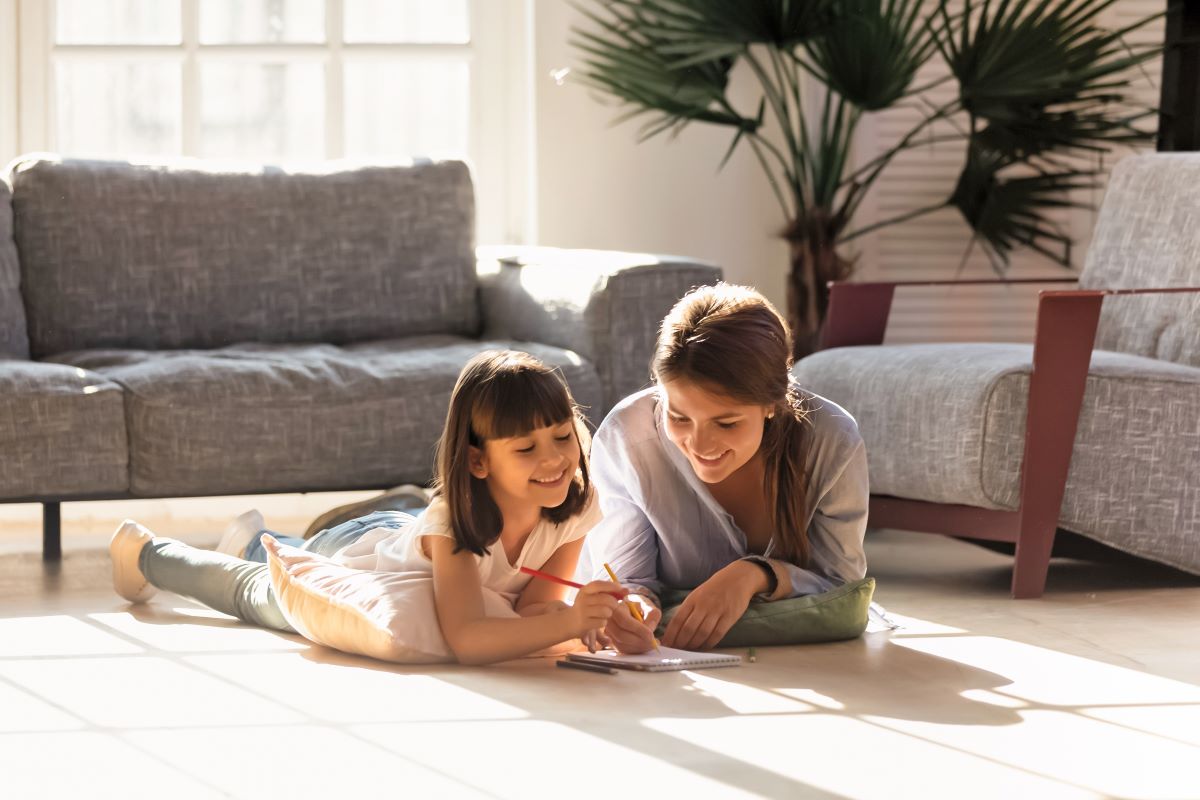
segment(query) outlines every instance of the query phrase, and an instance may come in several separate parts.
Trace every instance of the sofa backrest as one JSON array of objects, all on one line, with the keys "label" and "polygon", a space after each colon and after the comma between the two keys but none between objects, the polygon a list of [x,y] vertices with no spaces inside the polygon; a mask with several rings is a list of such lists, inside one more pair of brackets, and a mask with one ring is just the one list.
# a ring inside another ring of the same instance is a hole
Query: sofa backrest
[{"label": "sofa backrest", "polygon": [[[1200,286],[1200,153],[1155,153],[1128,157],[1117,164],[1112,172],[1080,281],[1081,288],[1150,288]],[[1104,302],[1096,343],[1096,348],[1200,366],[1200,293],[1107,297]]]},{"label": "sofa backrest", "polygon": [[197,160],[158,165],[32,158],[15,162],[12,173],[13,204],[31,352],[36,358],[70,350],[104,347],[159,349],[216,347],[238,342],[350,342],[431,333],[474,333],[478,327],[477,288],[473,245],[474,205],[469,171],[461,162],[418,163],[405,166],[375,166],[299,173],[271,167],[238,171]]},{"label": "sofa backrest", "polygon": [[0,179],[0,358],[10,357],[26,359],[30,356],[26,327],[26,317],[20,290],[20,274],[16,247],[13,239],[11,194],[7,184]]}]

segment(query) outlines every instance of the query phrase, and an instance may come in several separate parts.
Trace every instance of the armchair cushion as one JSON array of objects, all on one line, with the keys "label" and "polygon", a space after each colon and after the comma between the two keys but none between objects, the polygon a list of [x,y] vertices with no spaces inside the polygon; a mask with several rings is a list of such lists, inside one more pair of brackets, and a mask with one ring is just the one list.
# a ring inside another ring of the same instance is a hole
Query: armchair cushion
[{"label": "armchair cushion", "polygon": [[[1193,153],[1152,153],[1122,159],[1113,169],[1080,280],[1080,288],[1099,289],[1200,286],[1200,155]],[[1200,293],[1109,298],[1104,302],[1095,347],[1200,366]]]},{"label": "armchair cushion", "polygon": [[[836,348],[808,356],[794,368],[801,385],[842,405],[854,414],[867,447],[872,494],[1012,511],[1018,507],[1029,379],[1032,368],[1032,346],[1011,344],[932,344]],[[1093,352],[1060,519],[1060,525],[1131,553],[1200,573],[1200,457],[1200,369],[1123,353]]]}]

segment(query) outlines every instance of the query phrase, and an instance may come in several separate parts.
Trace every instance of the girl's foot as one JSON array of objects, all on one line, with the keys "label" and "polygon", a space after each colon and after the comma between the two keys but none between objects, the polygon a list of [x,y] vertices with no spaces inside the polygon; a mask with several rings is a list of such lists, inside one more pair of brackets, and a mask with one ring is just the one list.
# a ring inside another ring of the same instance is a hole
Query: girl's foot
[{"label": "girl's foot", "polygon": [[238,516],[226,529],[215,551],[243,559],[247,547],[265,528],[265,521],[259,510],[253,509]]},{"label": "girl's foot", "polygon": [[132,520],[126,520],[112,536],[109,547],[113,570],[113,584],[116,592],[131,603],[145,603],[159,590],[148,582],[139,567],[140,554],[144,545],[154,539],[153,533]]}]

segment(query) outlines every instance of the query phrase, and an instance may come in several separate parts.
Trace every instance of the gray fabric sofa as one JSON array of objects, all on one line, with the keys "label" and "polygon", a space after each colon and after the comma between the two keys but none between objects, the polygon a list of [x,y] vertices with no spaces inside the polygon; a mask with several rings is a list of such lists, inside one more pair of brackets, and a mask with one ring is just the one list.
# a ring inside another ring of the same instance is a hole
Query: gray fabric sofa
[{"label": "gray fabric sofa", "polygon": [[469,169],[459,161],[350,168],[296,174],[276,168],[220,171],[199,161],[159,165],[29,158],[15,161],[0,186],[0,502],[46,503],[45,556],[58,557],[58,503],[76,499],[185,496],[374,488],[429,480],[434,445],[457,372],[471,355],[488,348],[519,347],[560,368],[595,423],[618,398],[644,385],[657,322],[687,288],[718,279],[717,267],[688,260],[630,254],[523,249],[514,258],[480,268],[473,243],[474,207]]},{"label": "gray fabric sofa", "polygon": [[[1200,291],[1183,291],[1200,285],[1200,154],[1147,154],[1123,160],[1114,168],[1079,282],[1080,290],[1127,292],[1104,297],[1083,395],[1057,526],[1113,548],[1200,574]],[[1019,344],[917,344],[839,347],[814,354],[799,362],[794,371],[803,386],[841,404],[856,417],[867,445],[872,495],[1006,511],[1020,507],[1033,347]],[[1133,293],[1173,288],[1179,293]]]}]

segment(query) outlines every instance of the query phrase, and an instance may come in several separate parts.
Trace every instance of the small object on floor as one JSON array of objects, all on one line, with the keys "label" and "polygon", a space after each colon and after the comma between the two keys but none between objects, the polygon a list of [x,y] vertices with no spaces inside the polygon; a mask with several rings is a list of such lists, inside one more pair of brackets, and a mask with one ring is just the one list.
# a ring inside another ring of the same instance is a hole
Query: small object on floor
[{"label": "small object on floor", "polygon": [[254,538],[265,529],[265,521],[261,513],[256,509],[252,509],[236,517],[226,529],[215,551],[239,558],[243,557],[247,547]]},{"label": "small object on floor", "polygon": [[143,546],[154,538],[153,533],[134,521],[127,519],[114,533],[110,541],[109,548],[113,571],[113,588],[120,596],[132,603],[145,603],[158,592],[157,588],[150,584],[140,570],[139,561]]},{"label": "small object on floor", "polygon": [[747,654],[749,663],[756,663],[756,650],[754,647],[750,647]]},{"label": "small object on floor", "polygon": [[613,675],[620,674],[617,669],[612,668],[601,665],[563,660],[559,660],[555,662],[557,667],[572,669],[576,669]]}]

